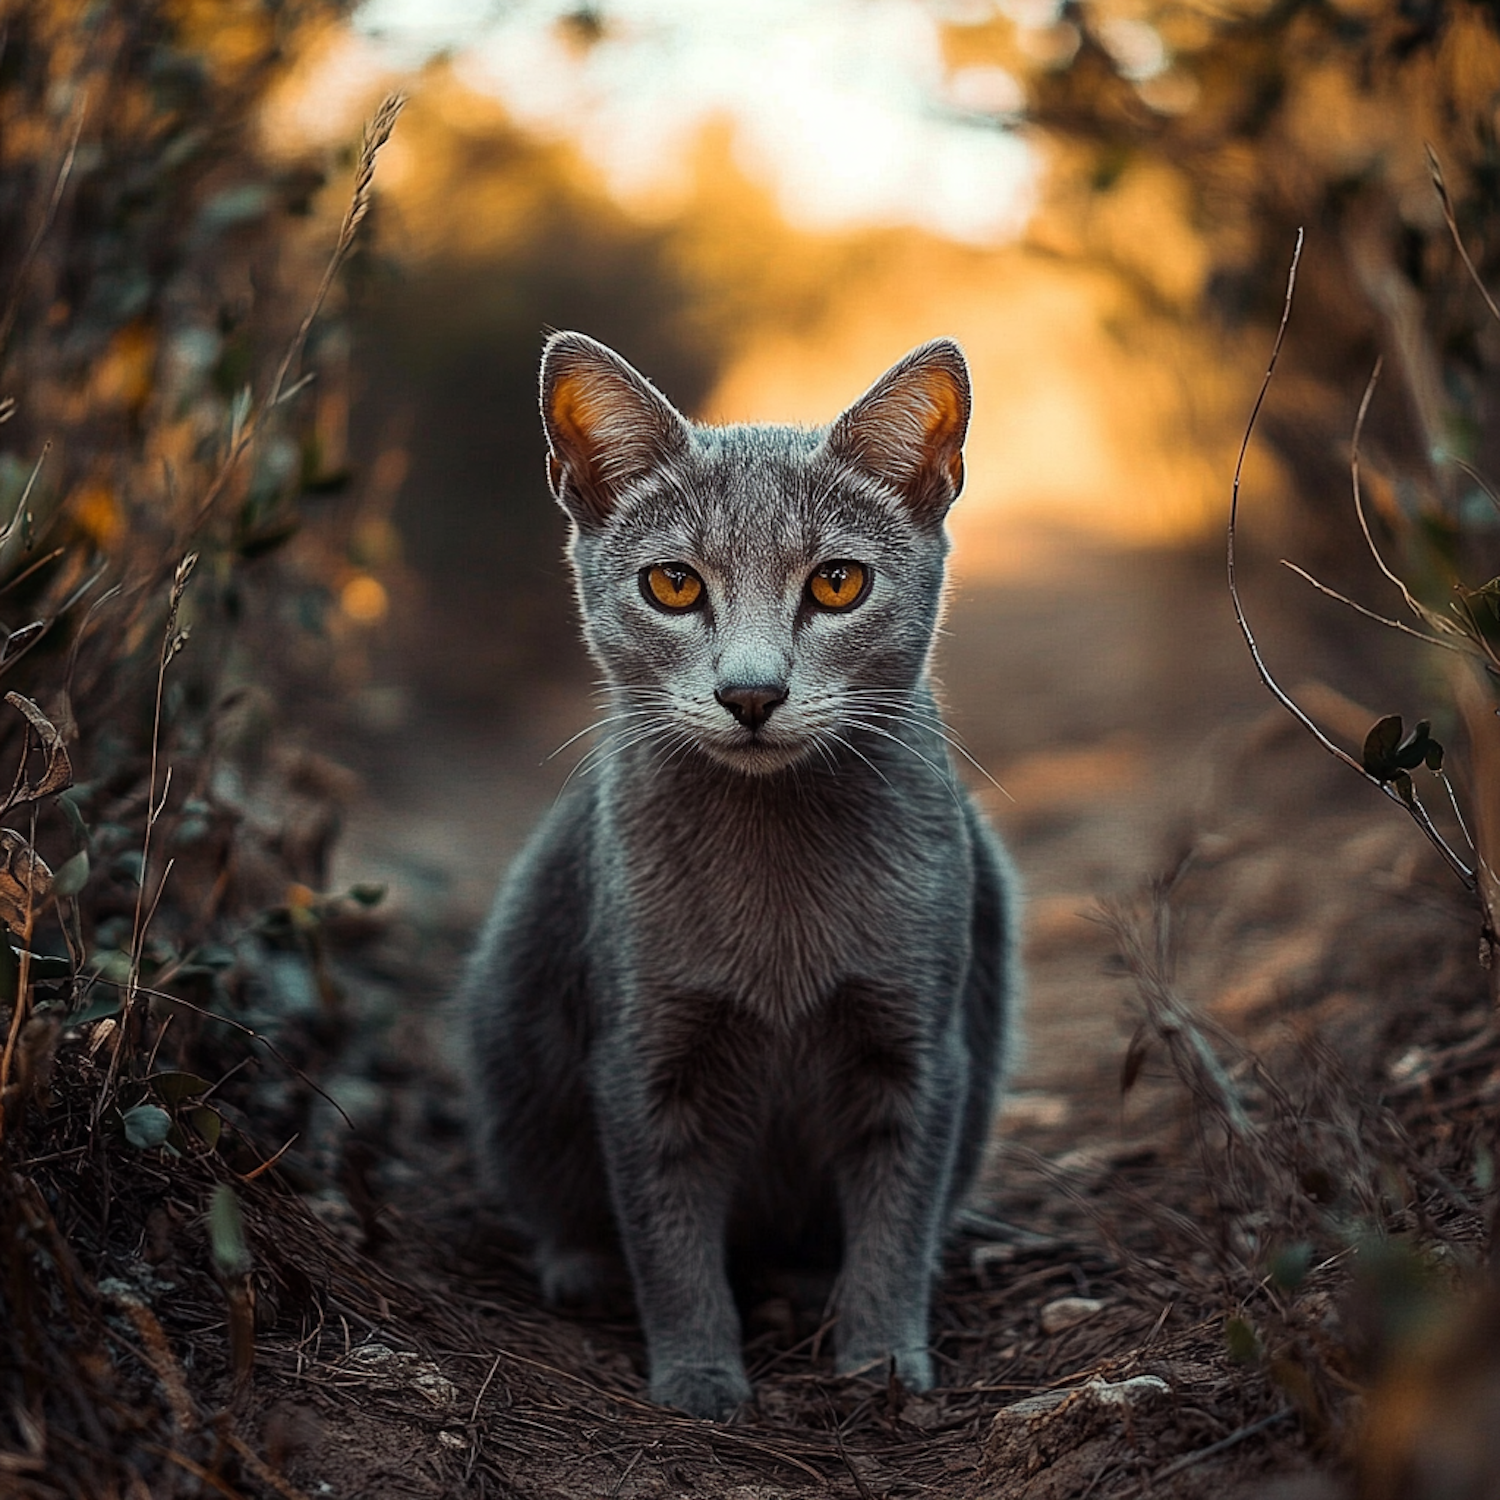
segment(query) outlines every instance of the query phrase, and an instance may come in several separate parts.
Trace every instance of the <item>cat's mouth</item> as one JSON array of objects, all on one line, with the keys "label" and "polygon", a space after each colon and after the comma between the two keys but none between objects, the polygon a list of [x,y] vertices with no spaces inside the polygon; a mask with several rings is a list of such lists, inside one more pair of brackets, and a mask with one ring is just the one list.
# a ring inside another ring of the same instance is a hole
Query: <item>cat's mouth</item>
[{"label": "cat's mouth", "polygon": [[713,759],[744,774],[765,775],[784,769],[803,759],[809,751],[809,746],[805,741],[782,730],[762,726],[756,728],[736,727],[717,734],[701,736],[699,746]]}]

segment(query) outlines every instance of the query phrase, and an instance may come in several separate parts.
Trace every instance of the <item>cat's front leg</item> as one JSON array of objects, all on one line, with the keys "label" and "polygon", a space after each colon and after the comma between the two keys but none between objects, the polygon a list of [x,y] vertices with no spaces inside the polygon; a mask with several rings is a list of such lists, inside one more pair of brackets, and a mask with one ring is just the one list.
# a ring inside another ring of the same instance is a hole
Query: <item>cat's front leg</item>
[{"label": "cat's front leg", "polygon": [[606,1061],[600,1089],[602,1134],[621,1240],[630,1267],[648,1351],[651,1400],[698,1416],[720,1419],[752,1394],[742,1361],[740,1324],[727,1277],[725,1235],[734,1175],[744,1151],[744,1134],[731,1080],[705,1051],[724,1039],[693,1028],[698,1046],[665,1046],[657,1036],[620,1047],[620,1056]]},{"label": "cat's front leg", "polygon": [[889,1361],[908,1390],[922,1391],[934,1384],[929,1341],[929,1307],[940,1250],[961,1105],[957,1087],[961,1067],[935,1068],[920,1084],[905,1088],[886,1085],[868,1103],[877,1118],[843,1154],[835,1169],[845,1228],[845,1249],[837,1296],[836,1367],[841,1374],[883,1373]]}]

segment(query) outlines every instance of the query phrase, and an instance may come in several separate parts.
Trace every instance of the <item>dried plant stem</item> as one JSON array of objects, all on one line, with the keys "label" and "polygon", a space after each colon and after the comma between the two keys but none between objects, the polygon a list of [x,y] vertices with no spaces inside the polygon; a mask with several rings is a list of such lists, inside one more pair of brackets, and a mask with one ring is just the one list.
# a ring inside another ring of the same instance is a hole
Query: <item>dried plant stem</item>
[{"label": "dried plant stem", "polygon": [[[1231,505],[1227,533],[1227,578],[1234,614],[1257,672],[1264,686],[1327,752],[1371,784],[1397,806],[1406,811],[1468,890],[1478,892],[1478,883],[1474,872],[1456,853],[1433,823],[1419,797],[1408,803],[1390,785],[1368,772],[1361,763],[1329,738],[1281,686],[1265,664],[1243,606],[1237,584],[1236,561],[1237,519],[1243,468],[1249,445],[1279,358],[1291,312],[1305,233],[1299,228],[1291,262],[1284,304],[1271,356],[1241,442],[1233,478]],[[1401,589],[1410,604],[1422,614],[1399,579],[1381,562],[1382,569]],[[1375,384],[1372,376],[1359,412],[1362,420]]]},{"label": "dried plant stem", "polygon": [[146,936],[171,867],[170,861],[148,912],[145,903],[154,830],[164,811],[170,791],[172,770],[169,766],[159,798],[157,788],[161,751],[162,715],[167,667],[186,643],[187,633],[178,629],[179,610],[186,588],[199,555],[190,552],[179,562],[173,580],[159,656],[154,703],[145,826],[142,839],[141,862],[133,921],[128,974],[119,1029],[111,1057],[106,1095],[111,1089],[117,1073],[122,1048],[132,1044],[137,1025],[136,1003],[140,989],[140,973]]},{"label": "dried plant stem", "polygon": [[1405,633],[1427,644],[1463,655],[1473,654],[1457,641],[1451,641],[1417,630],[1401,621],[1380,614],[1323,583],[1298,565],[1286,559],[1281,559],[1282,565],[1309,584],[1320,593],[1335,600],[1368,619],[1401,633]]},{"label": "dried plant stem", "polygon": [[235,418],[228,452],[202,498],[188,530],[188,537],[194,536],[208,518],[243,457],[259,435],[269,413],[306,383],[301,380],[289,390],[283,390],[289,373],[300,356],[313,325],[357,237],[358,228],[369,212],[376,158],[389,139],[405,102],[405,95],[388,95],[365,128],[356,167],[354,187],[337,241],[318,288],[297,331],[283,355],[264,401],[254,413]]},{"label": "dried plant stem", "polygon": [[1500,323],[1500,309],[1481,279],[1460,234],[1450,197],[1448,193],[1440,161],[1431,143],[1424,143],[1425,152],[1432,181],[1439,198],[1450,235],[1471,279],[1482,295],[1492,316]]},{"label": "dried plant stem", "polygon": [[[341,1105],[313,1079],[295,1064],[267,1037],[245,1024],[160,988],[137,983],[135,987],[136,995],[164,1001],[214,1021],[264,1046],[269,1053],[303,1083],[327,1102],[353,1130],[353,1122]],[[128,981],[111,979],[99,974],[94,982],[112,985],[123,992],[127,987]]]},{"label": "dried plant stem", "polygon": [[86,93],[79,101],[72,137],[58,170],[46,209],[15,273],[11,294],[0,318],[0,356],[5,352],[20,307],[27,275],[54,221],[74,165],[81,132],[87,110],[88,99]]},{"label": "dried plant stem", "polygon": [[[1239,1428],[1212,1444],[1179,1457],[1151,1476],[1151,1486],[1218,1455],[1277,1424],[1296,1415],[1296,1408],[1287,1406],[1258,1421]],[[1149,1491],[1139,1491],[1139,1495]]]},{"label": "dried plant stem", "polygon": [[[15,1050],[29,1008],[31,943],[34,920],[34,889],[32,881],[27,879],[27,897],[21,941],[21,950],[17,973],[16,993],[10,1023],[3,1052],[0,1056],[0,1143],[4,1139],[6,1119],[5,1091],[9,1083]],[[36,809],[34,803],[31,809],[30,848],[35,849]],[[30,733],[28,728],[27,739],[23,744],[22,764],[24,768]]]},{"label": "dried plant stem", "polygon": [[[1406,605],[1413,613],[1434,629],[1461,638],[1449,647],[1467,655],[1476,655],[1473,638],[1415,598],[1404,581],[1386,562],[1373,537],[1363,499],[1360,463],[1361,443],[1365,419],[1383,367],[1383,358],[1378,358],[1367,383],[1357,414],[1351,441],[1350,474],[1354,507],[1364,541],[1380,572],[1399,590]],[[1406,628],[1395,622],[1372,616],[1398,629]],[[1423,636],[1432,643],[1442,645],[1442,641]]]}]

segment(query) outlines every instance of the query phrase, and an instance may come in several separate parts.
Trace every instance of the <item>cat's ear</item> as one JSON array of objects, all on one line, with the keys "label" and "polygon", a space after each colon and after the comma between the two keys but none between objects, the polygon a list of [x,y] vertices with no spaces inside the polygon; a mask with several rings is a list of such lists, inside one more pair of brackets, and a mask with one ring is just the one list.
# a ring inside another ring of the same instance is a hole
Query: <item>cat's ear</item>
[{"label": "cat's ear", "polygon": [[937,339],[917,347],[887,372],[833,423],[823,445],[827,452],[896,491],[921,522],[938,523],[963,487],[964,475],[962,449],[972,408],[967,360],[952,339]]},{"label": "cat's ear", "polygon": [[541,414],[549,447],[548,476],[552,492],[581,528],[601,526],[615,509],[625,488],[685,451],[690,436],[687,421],[643,376],[606,346],[578,332],[555,333],[546,343],[541,366]]}]

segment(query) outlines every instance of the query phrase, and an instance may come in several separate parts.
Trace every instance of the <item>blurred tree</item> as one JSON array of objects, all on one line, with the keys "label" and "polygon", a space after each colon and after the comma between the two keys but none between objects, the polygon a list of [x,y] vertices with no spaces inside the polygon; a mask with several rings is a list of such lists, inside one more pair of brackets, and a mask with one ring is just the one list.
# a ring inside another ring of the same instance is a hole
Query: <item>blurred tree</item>
[{"label": "blurred tree", "polygon": [[[178,762],[178,797],[208,790],[213,746],[265,746],[286,736],[266,687],[295,695],[299,681],[326,685],[375,612],[378,578],[347,596],[347,586],[370,571],[353,558],[360,494],[349,489],[342,426],[348,402],[347,342],[337,289],[303,344],[297,332],[329,257],[348,190],[322,191],[333,162],[311,157],[272,167],[259,151],[256,112],[306,42],[343,13],[342,0],[16,0],[0,13],[0,396],[5,399],[0,455],[0,676],[44,705],[75,747],[75,762],[102,806],[134,794],[150,756],[158,658],[173,568],[190,549],[205,555],[181,606],[194,643],[173,666],[163,734]],[[257,885],[248,856],[237,867],[250,902],[280,896],[274,860]],[[316,882],[326,835],[301,839],[296,875]],[[0,757],[18,754],[22,722],[0,722]],[[246,688],[262,727],[241,736]],[[278,366],[296,349],[277,402],[271,402]],[[225,827],[244,810],[223,806]]]},{"label": "blurred tree", "polygon": [[[1140,319],[1170,319],[1193,327],[1208,359],[1220,339],[1247,323],[1274,328],[1296,228],[1306,226],[1308,243],[1285,378],[1273,393],[1266,432],[1296,472],[1301,502],[1318,510],[1347,509],[1347,476],[1325,438],[1362,384],[1380,342],[1397,357],[1408,400],[1384,412],[1388,443],[1439,464],[1495,458],[1483,371],[1500,353],[1500,343],[1453,249],[1424,153],[1429,141],[1444,164],[1464,232],[1475,245],[1481,275],[1500,275],[1500,206],[1495,112],[1500,96],[1500,43],[1492,8],[1480,5],[1297,0],[1223,7],[1184,3],[1072,3],[1035,24],[1001,19],[947,30],[953,68],[999,63],[1022,77],[1028,96],[1025,117],[1051,167],[1035,234],[1055,251],[1107,264],[1134,289]],[[1449,466],[1443,488],[1461,488]]]},{"label": "blurred tree", "polygon": [[[1495,406],[1500,323],[1480,284],[1500,282],[1500,25],[1493,7],[1464,0],[1276,0],[1223,7],[1172,0],[1068,2],[1057,8],[948,27],[951,67],[1004,66],[1025,82],[1025,121],[1051,162],[1034,236],[1054,252],[1107,265],[1133,293],[1133,316],[1114,332],[1124,339],[1165,324],[1177,330],[1186,359],[1207,369],[1251,327],[1269,347],[1297,227],[1308,231],[1293,323],[1261,428],[1290,474],[1303,552],[1324,573],[1383,607],[1402,608],[1366,553],[1350,507],[1349,446],[1354,407],[1379,349],[1391,370],[1365,433],[1365,477],[1376,541],[1413,592],[1417,624],[1465,650],[1448,681],[1469,733],[1482,877],[1500,866],[1500,741],[1492,710],[1500,634],[1500,499],[1482,476],[1500,468]],[[1487,890],[1491,915],[1500,891]]]}]

